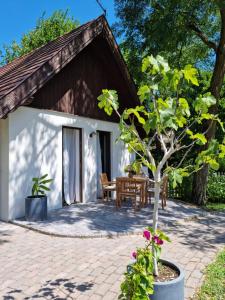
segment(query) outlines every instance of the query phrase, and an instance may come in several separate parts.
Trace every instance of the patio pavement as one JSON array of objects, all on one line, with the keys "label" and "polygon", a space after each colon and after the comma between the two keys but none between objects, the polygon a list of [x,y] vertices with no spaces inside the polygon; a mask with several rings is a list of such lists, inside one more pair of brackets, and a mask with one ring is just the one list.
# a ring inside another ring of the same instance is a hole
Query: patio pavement
[{"label": "patio pavement", "polygon": [[[131,262],[131,253],[136,247],[143,246],[145,240],[139,235],[131,235],[114,237],[90,238],[76,238],[51,236],[7,223],[0,222],[0,264],[1,268],[0,277],[0,299],[8,300],[49,299],[59,300],[74,299],[83,300],[88,299],[95,300],[99,299],[116,300],[119,293],[119,287],[127,264]],[[161,226],[170,237],[173,243],[166,243],[163,248],[162,258],[171,260],[180,264],[185,271],[185,299],[190,299],[201,284],[203,279],[203,270],[214,258],[219,249],[225,246],[225,213],[204,215],[197,209],[190,210],[189,215],[183,204],[177,203],[178,212],[168,210],[167,214],[178,215],[171,222],[166,218],[168,227]],[[163,219],[166,212],[160,213]],[[199,212],[199,217],[192,217]],[[182,220],[181,216],[188,216]],[[132,224],[137,224],[134,220]]]},{"label": "patio pavement", "polygon": [[[39,222],[29,222],[24,219],[15,220],[13,223],[24,226],[30,229],[36,230],[42,233],[45,233],[57,236],[75,237],[109,237],[141,233],[144,227],[152,224],[153,204],[147,206],[138,211],[135,212],[128,200],[119,210],[116,210],[114,202],[102,202],[83,204],[76,204],[49,212],[48,216],[48,220]],[[198,216],[207,215],[207,213],[199,208],[176,201],[177,202],[169,200],[167,204],[167,208],[164,210],[160,209],[160,221],[162,226],[167,227],[177,222]]]}]

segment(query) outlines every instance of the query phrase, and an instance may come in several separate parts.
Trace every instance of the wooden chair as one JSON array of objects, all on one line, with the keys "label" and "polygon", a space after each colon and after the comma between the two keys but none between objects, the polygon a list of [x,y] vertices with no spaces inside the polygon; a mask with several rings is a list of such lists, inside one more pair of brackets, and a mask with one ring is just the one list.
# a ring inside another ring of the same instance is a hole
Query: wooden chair
[{"label": "wooden chair", "polygon": [[154,197],[154,180],[153,182],[150,178],[147,182],[146,193],[147,195],[146,196],[147,202],[148,200],[151,205],[151,198]]},{"label": "wooden chair", "polygon": [[[162,205],[162,209],[164,209],[165,208],[167,204],[168,194],[168,176],[165,176],[163,179],[160,192],[160,196]],[[151,197],[154,197],[154,181],[150,180],[149,179],[147,186],[147,190],[146,191],[147,195],[146,199],[147,198],[151,204]]]},{"label": "wooden chair", "polygon": [[102,188],[103,198],[104,200],[105,198],[105,193],[107,197],[107,202],[109,199],[109,193],[114,192],[112,191],[116,191],[116,186],[115,181],[109,181],[106,173],[102,173],[101,175],[100,173],[100,180]]},{"label": "wooden chair", "polygon": [[143,194],[141,188],[141,183],[137,179],[125,177],[119,177],[117,178],[116,179],[116,193],[117,197],[116,200],[116,204],[117,208],[120,207],[121,207],[121,203],[124,198],[127,197],[131,198],[132,200],[132,204],[135,210],[136,210],[137,204],[137,197],[140,197],[140,201],[142,201]]}]

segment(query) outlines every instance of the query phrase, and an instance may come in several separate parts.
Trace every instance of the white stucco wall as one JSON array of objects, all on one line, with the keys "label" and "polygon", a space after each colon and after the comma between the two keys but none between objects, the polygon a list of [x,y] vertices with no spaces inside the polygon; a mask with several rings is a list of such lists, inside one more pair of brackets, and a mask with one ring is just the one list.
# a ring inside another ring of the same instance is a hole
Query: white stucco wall
[{"label": "white stucco wall", "polygon": [[7,220],[8,212],[9,212],[8,195],[9,187],[8,183],[9,173],[9,154],[8,123],[8,119],[4,119],[6,120],[0,120],[0,219]]},{"label": "white stucco wall", "polygon": [[24,107],[21,107],[8,116],[8,140],[9,150],[8,165],[9,169],[8,176],[8,204],[9,209],[7,218],[12,219],[24,216],[24,198],[31,193],[32,177],[47,173],[54,180],[51,186],[51,191],[48,195],[49,203],[49,209],[54,209],[62,207],[62,126],[68,126],[82,128],[83,144],[83,202],[96,201],[96,147],[96,136],[91,138],[89,135],[92,131],[101,130],[111,132],[111,173],[113,178],[124,174],[124,166],[129,163],[132,158],[122,143],[116,143],[115,141],[118,136],[118,125],[114,123],[102,121],[61,113]]}]

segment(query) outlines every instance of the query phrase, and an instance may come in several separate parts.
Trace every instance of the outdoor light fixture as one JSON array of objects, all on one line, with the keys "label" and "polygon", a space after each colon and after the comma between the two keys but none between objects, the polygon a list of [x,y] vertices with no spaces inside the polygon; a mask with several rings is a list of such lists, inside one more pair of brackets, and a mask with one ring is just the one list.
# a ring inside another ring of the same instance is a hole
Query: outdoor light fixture
[{"label": "outdoor light fixture", "polygon": [[96,131],[94,131],[90,133],[89,136],[91,138],[95,136],[97,134]]}]

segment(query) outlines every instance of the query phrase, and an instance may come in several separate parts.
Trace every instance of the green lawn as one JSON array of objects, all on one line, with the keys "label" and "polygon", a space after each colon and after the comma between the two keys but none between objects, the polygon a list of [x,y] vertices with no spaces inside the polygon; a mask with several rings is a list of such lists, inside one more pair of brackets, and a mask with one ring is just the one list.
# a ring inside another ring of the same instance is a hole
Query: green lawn
[{"label": "green lawn", "polygon": [[196,300],[224,300],[225,298],[225,249],[219,253],[215,261],[206,268],[205,274],[205,278],[204,282],[197,295]]},{"label": "green lawn", "polygon": [[225,211],[225,203],[209,203],[211,202],[207,203],[205,207],[207,210],[216,211]]}]

